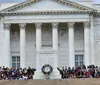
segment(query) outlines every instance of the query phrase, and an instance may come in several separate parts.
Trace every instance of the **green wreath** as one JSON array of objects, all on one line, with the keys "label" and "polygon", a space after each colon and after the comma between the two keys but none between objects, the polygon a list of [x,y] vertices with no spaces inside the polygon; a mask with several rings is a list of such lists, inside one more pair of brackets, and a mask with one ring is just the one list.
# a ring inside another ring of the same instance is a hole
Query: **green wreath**
[{"label": "green wreath", "polygon": [[51,65],[47,64],[45,64],[41,69],[42,73],[45,75],[50,75],[53,71],[53,69]]}]

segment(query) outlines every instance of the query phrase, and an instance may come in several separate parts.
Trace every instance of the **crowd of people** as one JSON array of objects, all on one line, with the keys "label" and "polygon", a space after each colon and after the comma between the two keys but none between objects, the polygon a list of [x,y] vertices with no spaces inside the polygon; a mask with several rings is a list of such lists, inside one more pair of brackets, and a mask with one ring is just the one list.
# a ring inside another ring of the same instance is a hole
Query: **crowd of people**
[{"label": "crowd of people", "polygon": [[10,70],[9,68],[2,66],[4,67],[0,67],[0,80],[15,80],[15,79],[19,80],[32,79],[33,79],[34,72],[37,70],[33,68],[33,69],[29,67],[27,70],[26,68],[22,69],[23,68],[15,69],[11,68]]},{"label": "crowd of people", "polygon": [[[73,68],[68,67],[68,68],[65,66],[66,67],[62,67],[62,69],[59,69],[57,66],[57,68],[59,71],[61,75],[62,79],[73,78],[100,78],[100,68],[93,66],[95,65],[90,65],[87,69],[85,65],[81,66],[83,67],[77,67],[76,70],[73,66]],[[0,67],[0,80],[16,80],[14,79],[21,80],[30,79],[34,79],[33,76],[36,70],[34,67],[33,69],[29,67],[28,69],[24,68],[23,70],[22,68],[16,69],[12,68],[10,69],[6,67],[2,66],[4,67]]]},{"label": "crowd of people", "polygon": [[88,67],[87,69],[85,65],[81,66],[83,67],[77,67],[76,70],[73,66],[72,70],[70,67],[66,68],[68,67],[62,67],[62,69],[57,68],[59,71],[62,77],[62,79],[73,78],[100,78],[100,67],[99,69],[96,65],[96,67],[93,65],[88,66]]}]

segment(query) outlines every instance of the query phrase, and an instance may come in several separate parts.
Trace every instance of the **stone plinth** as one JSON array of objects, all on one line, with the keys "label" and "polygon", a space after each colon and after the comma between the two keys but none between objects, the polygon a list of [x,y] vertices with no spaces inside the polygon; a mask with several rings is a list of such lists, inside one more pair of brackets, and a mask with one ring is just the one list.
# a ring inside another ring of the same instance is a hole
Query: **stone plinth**
[{"label": "stone plinth", "polygon": [[59,71],[57,69],[58,66],[57,61],[58,53],[56,51],[52,50],[41,50],[43,51],[38,51],[36,56],[37,60],[36,61],[37,65],[36,63],[37,67],[36,65],[37,68],[35,69],[37,69],[34,76],[34,79],[45,79],[45,75],[41,72],[41,68],[46,64],[48,64],[52,66],[53,67],[53,71],[51,75],[50,74],[50,79],[61,79],[61,77]]}]

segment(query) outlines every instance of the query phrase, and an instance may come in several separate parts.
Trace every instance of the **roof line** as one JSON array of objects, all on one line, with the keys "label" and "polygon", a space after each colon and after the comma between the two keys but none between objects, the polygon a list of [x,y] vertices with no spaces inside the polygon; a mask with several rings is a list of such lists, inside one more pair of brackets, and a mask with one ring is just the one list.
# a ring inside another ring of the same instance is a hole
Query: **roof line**
[{"label": "roof line", "polygon": [[[1,12],[12,11],[19,9],[22,7],[28,6],[28,5],[33,3],[37,1],[40,1],[38,0],[26,0],[26,1],[19,3],[10,7],[6,8],[2,10],[1,11]],[[94,10],[94,9],[80,4],[67,0],[66,1],[64,0],[54,0],[54,1],[67,5],[68,4],[70,6],[75,7],[79,9],[88,10]]]}]

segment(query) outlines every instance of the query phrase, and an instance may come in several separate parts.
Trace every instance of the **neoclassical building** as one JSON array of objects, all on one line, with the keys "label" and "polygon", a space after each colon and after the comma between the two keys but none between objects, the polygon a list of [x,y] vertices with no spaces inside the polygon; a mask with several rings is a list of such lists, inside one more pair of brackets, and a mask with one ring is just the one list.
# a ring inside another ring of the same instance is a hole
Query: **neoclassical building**
[{"label": "neoclassical building", "polygon": [[[99,66],[100,66],[100,15],[99,11],[100,9],[100,5],[98,4],[94,4],[93,5],[92,0],[26,0],[28,1],[13,3],[15,2],[4,2],[6,3],[1,2],[0,5],[0,66],[4,66],[16,68],[22,67],[20,68],[28,67],[28,66],[36,68],[38,73],[40,72],[41,68],[44,64],[50,64],[54,69],[54,76],[56,75],[58,79],[60,75],[56,72],[58,72],[56,68],[58,67],[67,66],[73,67],[81,66],[84,64],[87,66],[93,64]],[[39,75],[41,74],[37,74],[35,75]],[[37,77],[35,78],[39,78],[41,77]]]}]

